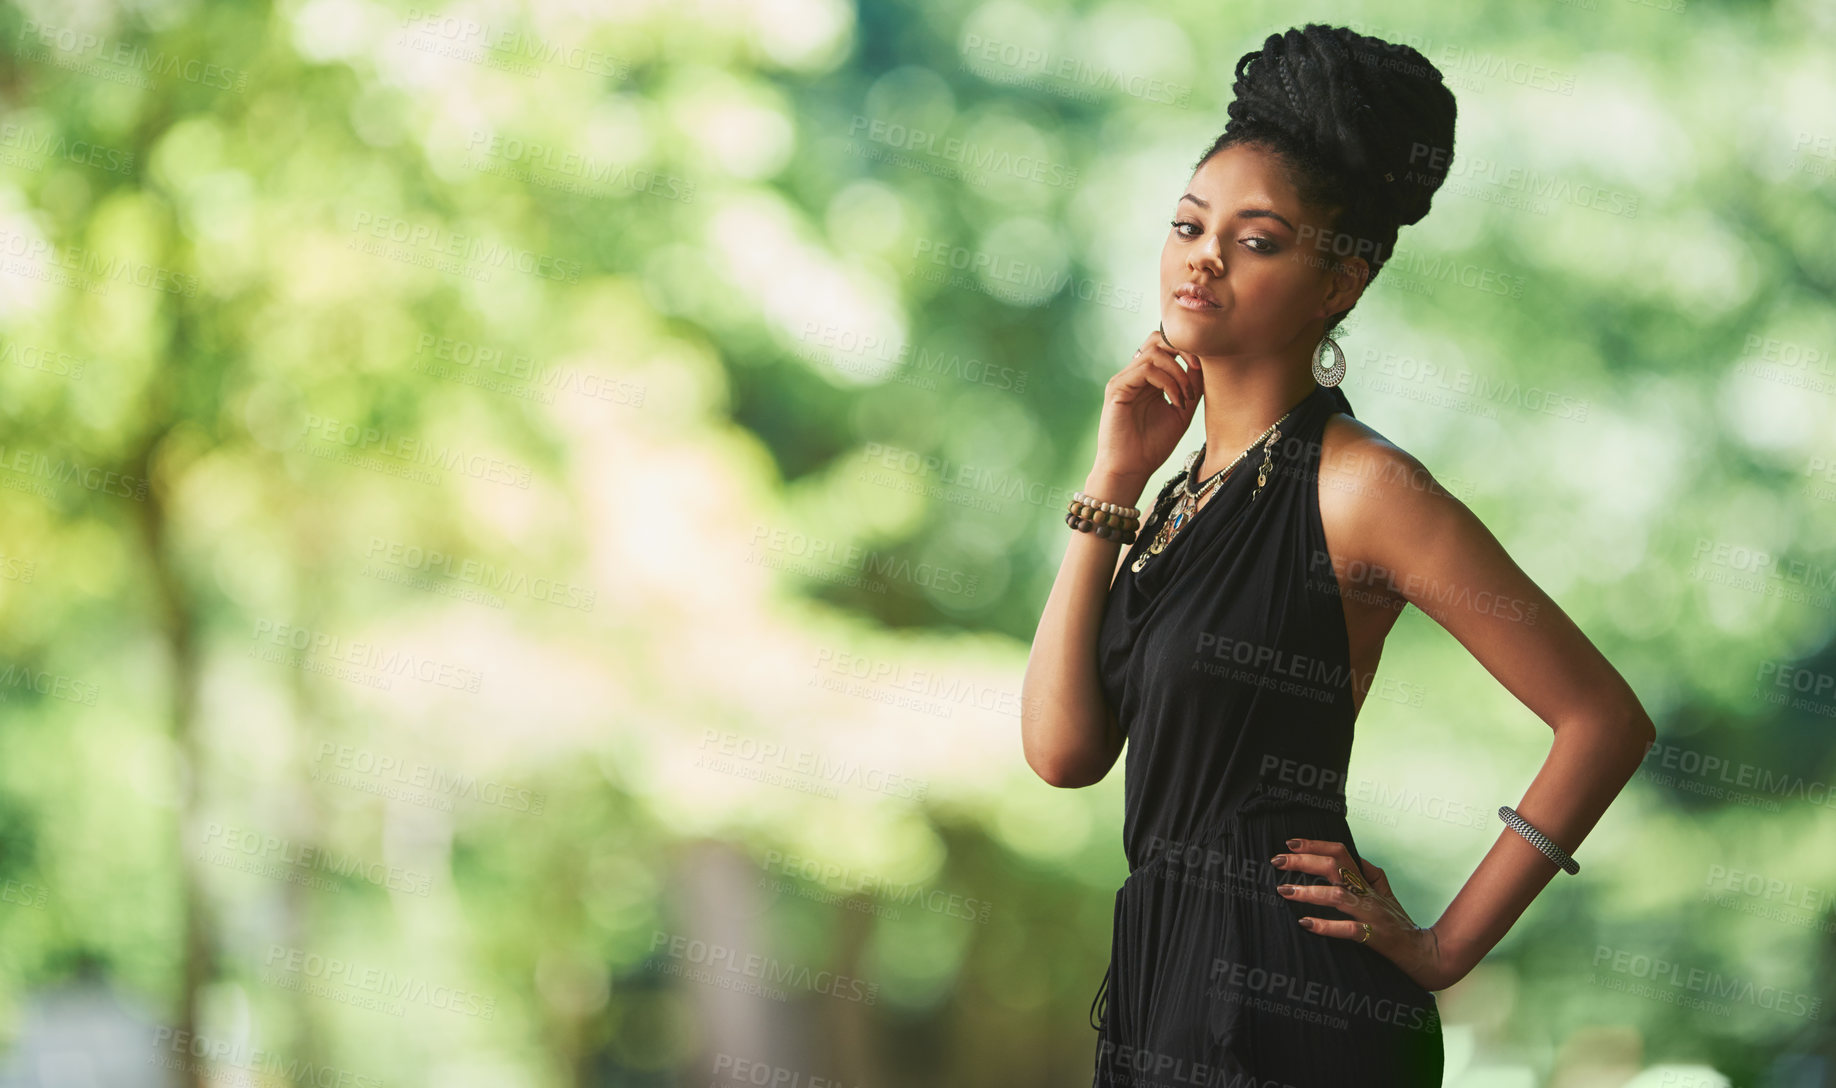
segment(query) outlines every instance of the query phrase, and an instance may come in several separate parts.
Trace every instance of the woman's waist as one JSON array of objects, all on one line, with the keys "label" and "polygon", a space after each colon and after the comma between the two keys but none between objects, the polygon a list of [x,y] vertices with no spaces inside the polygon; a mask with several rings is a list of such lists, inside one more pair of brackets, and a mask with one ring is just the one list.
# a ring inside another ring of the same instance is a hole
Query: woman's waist
[{"label": "woman's waist", "polygon": [[1343,795],[1285,796],[1266,790],[1241,803],[1186,821],[1144,820],[1129,828],[1124,847],[1131,866],[1131,876],[1148,867],[1167,865],[1228,869],[1267,866],[1272,855],[1286,851],[1288,838],[1350,840]]}]

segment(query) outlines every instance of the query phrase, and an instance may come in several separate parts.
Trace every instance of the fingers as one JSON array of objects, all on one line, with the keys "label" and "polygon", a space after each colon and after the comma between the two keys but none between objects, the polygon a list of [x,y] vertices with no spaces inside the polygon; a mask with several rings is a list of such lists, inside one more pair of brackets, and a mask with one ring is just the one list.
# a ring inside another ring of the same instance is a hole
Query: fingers
[{"label": "fingers", "polygon": [[1278,893],[1290,900],[1324,905],[1361,918],[1374,915],[1371,910],[1368,897],[1357,894],[1342,886],[1333,884],[1313,885],[1282,884],[1277,887]]},{"label": "fingers", "polygon": [[1183,410],[1188,400],[1182,381],[1143,358],[1122,371],[1115,380],[1119,382],[1119,390],[1125,394],[1120,398],[1124,403],[1135,399],[1135,390],[1143,386],[1151,387],[1162,391],[1174,408]]},{"label": "fingers", "polygon": [[1182,401],[1186,404],[1195,404],[1203,392],[1203,374],[1195,359],[1181,356],[1167,344],[1157,330],[1139,346],[1133,360],[1136,363],[1145,363],[1168,375],[1179,385],[1183,392],[1176,402]]},{"label": "fingers", "polygon": [[1364,940],[1363,926],[1357,921],[1320,919],[1308,916],[1301,919],[1301,924],[1313,932],[1324,936],[1337,937],[1357,942],[1368,943],[1375,943],[1378,938],[1375,926],[1371,937],[1368,941]]},{"label": "fingers", "polygon": [[1293,852],[1276,856],[1272,862],[1276,867],[1291,871],[1302,871],[1323,877],[1335,883],[1339,882],[1338,869],[1342,867],[1351,868],[1354,863],[1343,843],[1326,840],[1297,839],[1287,840]]},{"label": "fingers", "polygon": [[1141,362],[1153,374],[1164,377],[1169,388],[1170,397],[1175,405],[1183,411],[1197,403],[1198,393],[1191,376],[1163,354],[1145,353]]}]

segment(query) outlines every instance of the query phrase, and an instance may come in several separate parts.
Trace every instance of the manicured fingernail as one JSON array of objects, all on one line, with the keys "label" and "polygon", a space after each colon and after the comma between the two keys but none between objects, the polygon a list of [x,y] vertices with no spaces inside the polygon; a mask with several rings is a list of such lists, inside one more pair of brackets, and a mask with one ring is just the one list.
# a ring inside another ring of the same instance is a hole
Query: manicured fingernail
[{"label": "manicured fingernail", "polygon": [[1295,890],[1295,886],[1290,884],[1283,884],[1278,886],[1278,892],[1284,896],[1293,894]]},{"label": "manicured fingernail", "polygon": [[1312,919],[1307,917],[1299,918],[1299,924],[1310,930],[1313,928],[1312,923]]},{"label": "manicured fingernail", "polygon": [[1302,840],[1295,838],[1289,838],[1285,844],[1292,850],[1298,850]]},{"label": "manicured fingernail", "polygon": [[1285,854],[1277,854],[1271,860],[1271,864],[1278,866],[1282,865],[1286,856]]}]

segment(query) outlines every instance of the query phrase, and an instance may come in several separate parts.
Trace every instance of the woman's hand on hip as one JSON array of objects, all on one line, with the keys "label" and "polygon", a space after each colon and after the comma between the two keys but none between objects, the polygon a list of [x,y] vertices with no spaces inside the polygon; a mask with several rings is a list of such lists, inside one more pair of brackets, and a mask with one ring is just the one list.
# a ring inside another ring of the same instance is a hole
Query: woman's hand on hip
[{"label": "woman's hand on hip", "polygon": [[[1367,861],[1355,862],[1343,843],[1329,840],[1289,839],[1290,853],[1278,855],[1271,862],[1279,869],[1311,873],[1330,881],[1326,884],[1282,884],[1277,891],[1291,901],[1329,906],[1351,917],[1347,920],[1304,916],[1299,921],[1314,934],[1327,938],[1361,942],[1393,961],[1416,983],[1430,992],[1447,988],[1465,974],[1444,955],[1435,928],[1417,926],[1394,896],[1383,869]],[[1370,925],[1370,936],[1365,939],[1363,922]],[[1358,890],[1360,874],[1365,891]]]}]

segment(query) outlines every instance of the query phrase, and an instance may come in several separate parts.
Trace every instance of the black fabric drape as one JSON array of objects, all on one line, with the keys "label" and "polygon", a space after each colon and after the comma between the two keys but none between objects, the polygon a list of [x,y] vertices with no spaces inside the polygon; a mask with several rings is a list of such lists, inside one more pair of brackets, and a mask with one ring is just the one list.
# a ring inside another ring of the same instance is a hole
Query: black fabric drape
[{"label": "black fabric drape", "polygon": [[1278,883],[1323,883],[1323,878],[1275,868],[1269,860],[1293,837],[1342,841],[1359,856],[1345,816],[1345,784],[1354,720],[1348,641],[1338,582],[1327,553],[1318,504],[1320,443],[1327,417],[1352,408],[1340,389],[1316,386],[1293,410],[1273,450],[1274,471],[1251,502],[1263,456],[1260,442],[1163,552],[1136,575],[1129,567],[1150,541],[1164,508],[1152,511],[1110,593],[1097,645],[1102,686],[1127,736],[1123,838],[1130,874],[1116,894],[1110,963],[1090,1010],[1098,1032],[1095,1086],[1246,1086],[1439,1085],[1444,1058],[1435,998],[1386,957],[1361,944],[1312,933],[1297,924],[1300,917],[1348,918],[1333,908],[1289,901],[1273,890]]}]

